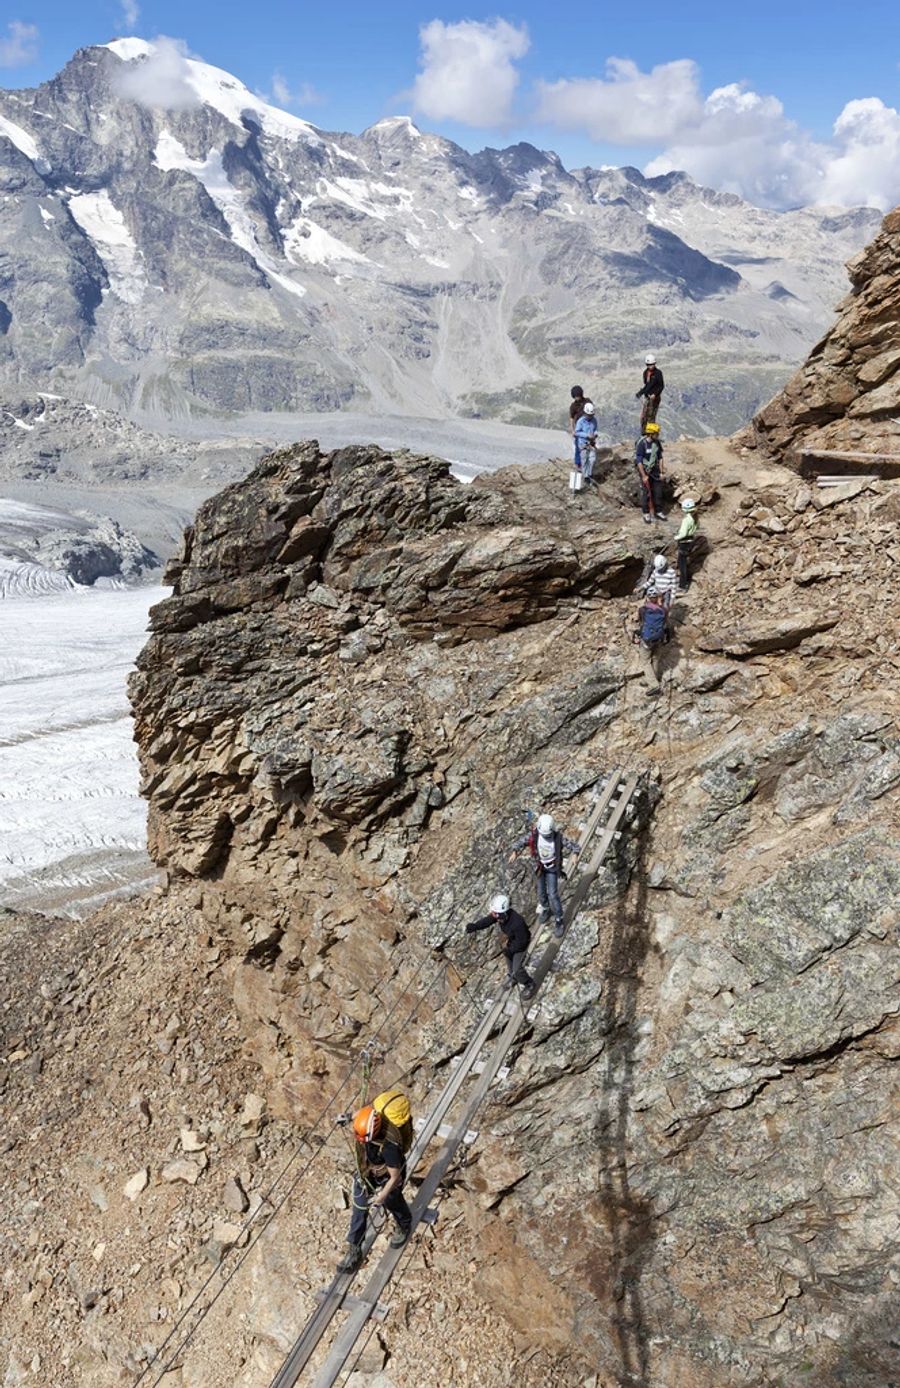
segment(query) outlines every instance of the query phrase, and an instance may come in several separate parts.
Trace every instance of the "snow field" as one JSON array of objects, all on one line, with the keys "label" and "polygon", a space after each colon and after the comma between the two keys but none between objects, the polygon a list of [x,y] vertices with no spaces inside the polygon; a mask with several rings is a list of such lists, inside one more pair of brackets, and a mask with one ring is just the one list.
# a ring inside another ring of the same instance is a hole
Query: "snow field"
[{"label": "snow field", "polygon": [[151,871],[146,855],[145,807],[138,793],[139,772],[125,685],[137,652],[145,641],[148,608],[165,594],[161,588],[115,591],[72,588],[60,593],[8,597],[0,603],[0,901],[9,886],[17,903],[40,906],[49,882],[57,903],[68,885],[79,896],[92,887],[102,887],[102,896]]}]

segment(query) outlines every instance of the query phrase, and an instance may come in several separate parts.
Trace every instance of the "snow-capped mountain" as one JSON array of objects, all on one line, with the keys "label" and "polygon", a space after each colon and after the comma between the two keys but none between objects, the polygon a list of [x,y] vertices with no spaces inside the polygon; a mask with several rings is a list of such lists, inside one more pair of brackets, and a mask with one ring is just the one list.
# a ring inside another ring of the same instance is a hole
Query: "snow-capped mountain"
[{"label": "snow-capped mountain", "polygon": [[669,427],[712,432],[735,428],[775,388],[823,330],[847,284],[842,264],[870,238],[880,219],[872,210],[807,209],[775,214],[696,186],[681,174],[646,180],[634,169],[566,171],[556,156],[525,144],[473,154],[400,118],[382,120],[359,136],[329,134],[261,100],[225,71],[170,53],[161,85],[158,48],[135,38],[79,51],[58,77],[36,89],[0,93],[0,386],[51,389],[148,418],[199,411],[332,410],[344,406],[405,415],[481,414],[537,424],[559,420],[572,379],[590,389],[612,434],[630,426],[643,354],[654,348],[669,379]]}]

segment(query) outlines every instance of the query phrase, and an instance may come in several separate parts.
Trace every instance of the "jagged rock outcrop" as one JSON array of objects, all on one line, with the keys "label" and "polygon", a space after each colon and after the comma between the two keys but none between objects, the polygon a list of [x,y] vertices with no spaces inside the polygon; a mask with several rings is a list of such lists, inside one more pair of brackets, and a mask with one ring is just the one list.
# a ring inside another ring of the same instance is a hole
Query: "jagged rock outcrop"
[{"label": "jagged rock outcrop", "polygon": [[849,263],[852,291],[839,306],[837,323],[813,349],[804,365],[777,396],[755,417],[749,435],[758,447],[796,467],[801,451],[824,449],[866,453],[887,452],[900,456],[900,424],[896,421],[900,402],[900,208],[886,215],[879,233],[870,245]]},{"label": "jagged rock outcrop", "polygon": [[[809,1378],[822,1388],[884,1388],[897,1357],[889,1326],[900,1212],[889,1126],[898,1039],[894,968],[900,876],[900,758],[891,652],[866,588],[896,500],[887,484],[835,508],[816,508],[809,493],[745,470],[703,520],[717,541],[667,651],[663,698],[649,695],[621,621],[646,540],[612,458],[600,494],[570,502],[561,472],[511,469],[464,489],[435,460],[354,447],[325,456],[305,443],[265,458],[248,479],[205,504],[173,570],[174,596],[159,606],[132,687],[154,857],[186,882],[208,924],[236,952],[235,1003],[273,1112],[300,1125],[395,1002],[414,1007],[378,1073],[387,1081],[402,1072],[418,1104],[464,1038],[473,1003],[497,982],[486,941],[460,930],[500,885],[529,905],[529,873],[505,860],[528,807],[551,806],[574,833],[599,779],[616,761],[643,764],[656,809],[627,835],[571,931],[509,1077],[498,1086],[462,1182],[479,1286],[531,1347],[584,1359],[604,1388],[747,1388]],[[271,1304],[293,1254],[276,1236],[262,1256],[249,1321],[275,1363],[294,1322],[273,1323]],[[847,538],[855,539],[839,565],[811,577],[811,557]],[[695,495],[715,496],[710,476],[687,458],[680,466]],[[859,575],[859,607],[845,586],[848,575]]]}]

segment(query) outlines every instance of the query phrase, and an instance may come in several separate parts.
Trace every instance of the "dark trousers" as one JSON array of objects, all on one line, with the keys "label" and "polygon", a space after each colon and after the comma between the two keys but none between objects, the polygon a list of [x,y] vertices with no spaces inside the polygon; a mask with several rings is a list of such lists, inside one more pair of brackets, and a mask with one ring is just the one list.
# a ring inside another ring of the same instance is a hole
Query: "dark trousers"
[{"label": "dark trousers", "polygon": [[677,550],[677,558],[679,581],[682,588],[687,588],[690,583],[690,567],[689,563],[690,555],[693,545],[693,540],[678,541]]},{"label": "dark trousers", "polygon": [[[370,1202],[385,1183],[387,1178],[375,1181],[375,1190],[369,1190],[357,1177],[354,1181],[351,1222],[347,1240],[350,1245],[361,1245],[365,1237]],[[401,1187],[393,1191],[384,1203],[384,1208],[391,1213],[400,1229],[408,1232],[412,1223],[411,1211],[403,1195]]]},{"label": "dark trousers", "polygon": [[527,951],[521,951],[511,956],[507,955],[508,978],[523,987],[528,988],[533,985],[533,980],[524,967]]},{"label": "dark trousers", "polygon": [[642,433],[645,426],[648,422],[655,422],[657,418],[657,414],[660,403],[660,396],[653,396],[649,397],[644,397],[643,401],[640,424]]},{"label": "dark trousers", "polygon": [[649,473],[647,484],[641,483],[641,497],[642,511],[646,514],[651,512],[651,494],[653,512],[656,513],[663,509],[662,480],[658,474]]}]

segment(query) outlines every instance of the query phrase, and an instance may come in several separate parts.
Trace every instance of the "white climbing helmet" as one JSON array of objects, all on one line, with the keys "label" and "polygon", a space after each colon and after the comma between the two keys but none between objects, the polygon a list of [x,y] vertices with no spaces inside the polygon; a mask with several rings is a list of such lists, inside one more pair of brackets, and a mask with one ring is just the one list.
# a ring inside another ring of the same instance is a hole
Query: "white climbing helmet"
[{"label": "white climbing helmet", "polygon": [[693,511],[696,507],[696,503],[694,499],[690,498],[686,498],[681,501],[681,509],[686,512]]},{"label": "white climbing helmet", "polygon": [[645,357],[645,365],[656,365],[656,360],[655,355],[649,352]]},{"label": "white climbing helmet", "polygon": [[494,916],[504,916],[508,912],[510,904],[508,895],[502,894],[498,894],[492,897],[490,904],[490,914]]},{"label": "white climbing helmet", "polygon": [[660,573],[666,570],[668,563],[666,556],[662,554],[658,554],[654,557],[653,566],[656,572]]},{"label": "white climbing helmet", "polygon": [[583,408],[583,413],[589,416],[593,416],[595,412],[595,407],[591,402],[587,402]]},{"label": "white climbing helmet", "polygon": [[537,825],[539,834],[547,838],[554,833],[556,826],[553,816],[549,814],[543,814],[538,818]]}]

